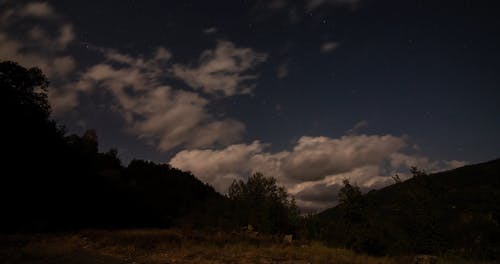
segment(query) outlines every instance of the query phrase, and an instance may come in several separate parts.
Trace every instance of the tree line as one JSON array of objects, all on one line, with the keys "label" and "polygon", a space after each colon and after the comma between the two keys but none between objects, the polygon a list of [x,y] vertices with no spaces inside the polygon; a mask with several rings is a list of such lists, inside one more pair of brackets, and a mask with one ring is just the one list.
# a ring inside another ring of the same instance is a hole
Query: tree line
[{"label": "tree line", "polygon": [[411,169],[414,178],[403,182],[398,175],[394,176],[395,184],[382,190],[362,194],[358,186],[345,179],[339,193],[339,205],[316,215],[301,215],[293,198],[271,177],[256,172],[245,181],[233,181],[226,195],[222,195],[190,173],[162,164],[136,159],[124,166],[119,158],[115,149],[99,153],[97,133],[91,129],[80,135],[68,135],[64,128],[50,118],[50,106],[47,99],[49,82],[39,68],[25,68],[14,62],[0,60],[0,74],[2,129],[2,174],[0,188],[0,204],[3,214],[0,232],[44,232],[73,230],[83,228],[131,228],[184,226],[222,230],[237,230],[244,226],[250,226],[259,232],[269,234],[291,234],[300,240],[320,240],[329,244],[375,255],[420,253],[441,254],[445,252],[488,259],[500,257],[500,160],[480,166],[432,176],[416,168]]},{"label": "tree line", "polygon": [[234,229],[251,224],[264,233],[283,233],[292,231],[294,218],[298,217],[298,209],[282,187],[278,187],[275,179],[265,177],[260,173],[249,178],[248,182],[234,182],[227,196],[220,195],[210,186],[201,182],[189,172],[182,171],[167,165],[138,159],[132,160],[126,167],[122,164],[115,149],[99,153],[97,134],[95,130],[88,130],[81,135],[68,135],[64,128],[50,118],[50,106],[47,99],[49,81],[39,68],[26,69],[14,62],[0,61],[0,84],[3,94],[1,101],[4,126],[2,130],[3,148],[3,169],[1,199],[5,224],[0,227],[4,232],[25,231],[54,231],[89,228],[167,227],[185,225],[201,228],[215,228]]}]

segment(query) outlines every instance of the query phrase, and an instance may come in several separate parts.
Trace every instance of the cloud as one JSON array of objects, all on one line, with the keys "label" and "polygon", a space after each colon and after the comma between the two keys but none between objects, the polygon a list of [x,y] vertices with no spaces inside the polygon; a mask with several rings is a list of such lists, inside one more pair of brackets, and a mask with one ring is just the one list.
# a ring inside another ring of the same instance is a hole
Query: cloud
[{"label": "cloud", "polygon": [[467,165],[467,162],[463,161],[453,160],[449,161],[447,161],[445,165],[447,167],[451,169],[457,168]]},{"label": "cloud", "polygon": [[376,135],[374,136],[360,135],[358,136],[344,136],[338,139],[333,139],[325,137],[304,137],[300,138],[291,155],[284,160],[284,171],[290,178],[309,181],[322,179],[325,175],[336,174],[346,172],[362,165],[373,164],[377,164],[390,154],[396,152],[406,146],[405,139],[388,135],[380,136]]},{"label": "cloud", "polygon": [[[72,25],[59,19],[48,19],[56,17],[56,13],[48,3],[34,2],[36,3],[29,3],[23,6],[9,7],[4,6],[4,11],[0,12],[0,16],[2,19],[2,25],[0,25],[0,56],[2,59],[15,61],[26,67],[40,67],[49,78],[53,79],[65,77],[75,69],[75,60],[69,55],[65,55],[67,46],[74,41],[74,35]],[[28,16],[33,16],[43,20],[51,26],[55,28],[56,34],[51,34],[45,30],[37,23],[29,24],[24,18]],[[23,24],[31,28],[25,32],[13,29],[19,24]]]},{"label": "cloud", "polygon": [[362,120],[357,123],[350,129],[347,132],[348,135],[357,134],[359,133],[359,131],[368,126],[368,121],[364,120]]},{"label": "cloud", "polygon": [[72,42],[75,38],[73,28],[74,27],[70,24],[63,24],[60,30],[60,34],[57,40],[57,44],[60,45],[61,48],[66,48],[67,45]]},{"label": "cloud", "polygon": [[[49,99],[54,117],[60,117],[79,106],[81,97],[97,92],[103,92],[112,97],[112,109],[122,117],[126,124],[126,130],[150,143],[155,144],[160,151],[166,151],[177,147],[198,148],[213,146],[225,146],[239,140],[245,130],[244,123],[228,118],[215,118],[208,110],[209,100],[197,92],[178,89],[166,83],[172,76],[171,52],[164,47],[160,47],[148,57],[125,54],[116,50],[93,46],[89,46],[90,50],[102,55],[103,61],[78,71],[76,59],[68,54],[68,48],[75,40],[73,25],[63,20],[48,3],[36,2],[23,5],[5,6],[0,13],[0,55],[2,59],[15,61],[26,67],[40,67],[53,84],[49,90]],[[196,72],[201,74],[201,79],[194,78],[188,81],[202,85],[206,89],[218,90],[215,86],[220,85],[228,95],[239,93],[251,88],[249,81],[257,77],[247,74],[255,65],[265,60],[266,56],[247,48],[237,48],[230,42],[219,42],[215,50],[206,50],[200,58],[200,68],[194,69],[176,65],[187,74]],[[20,24],[27,26],[26,32],[20,32],[13,29]],[[37,22],[27,19],[35,17]]]},{"label": "cloud", "polygon": [[298,191],[293,194],[296,200],[297,204],[303,213],[315,213],[320,211],[321,209],[328,208],[335,206],[339,202],[337,202],[339,190],[342,188],[342,184],[338,183],[331,184],[327,184],[323,182],[314,182],[301,187],[300,191]]},{"label": "cloud", "polygon": [[33,2],[26,5],[20,10],[19,15],[24,16],[29,16],[43,18],[51,18],[56,16],[56,14],[53,9],[48,3],[44,2]]},{"label": "cloud", "polygon": [[[250,144],[242,144],[232,145],[220,150],[203,149],[184,150],[178,153],[170,160],[170,164],[175,167],[192,172],[203,181],[212,185],[220,192],[225,193],[228,187],[234,179],[245,179],[254,172],[261,172],[265,175],[275,177],[279,183],[285,186],[290,194],[294,195],[298,204],[304,212],[318,211],[327,208],[336,204],[338,191],[344,178],[348,178],[352,182],[358,184],[363,191],[386,186],[393,183],[392,176],[398,173],[402,179],[409,179],[408,168],[403,165],[416,164],[429,171],[436,169],[447,169],[452,167],[447,162],[430,162],[428,158],[403,153],[408,145],[406,138],[389,135],[349,135],[338,138],[320,137],[302,137],[296,142],[291,150],[272,152],[266,150],[268,145],[255,141]],[[456,166],[460,162],[451,162]],[[439,163],[443,166],[435,167]]]},{"label": "cloud", "polygon": [[219,192],[224,193],[234,179],[244,179],[248,176],[256,172],[262,172],[266,175],[275,177],[284,183],[286,179],[281,178],[282,175],[280,162],[289,152],[268,153],[263,150],[268,146],[257,141],[255,141],[250,144],[240,144],[232,145],[220,150],[213,150],[209,149],[201,150],[184,150],[176,154],[169,162],[172,166],[193,172],[201,180],[214,186]]},{"label": "cloud", "polygon": [[[0,5],[4,9],[0,14],[1,21],[0,28],[0,59],[14,61],[25,67],[40,67],[46,76],[53,82],[49,91],[49,99],[54,113],[58,112],[59,105],[74,105],[76,94],[69,94],[65,92],[64,83],[67,83],[71,75],[75,73],[77,64],[73,56],[68,55],[67,47],[74,42],[75,38],[72,24],[65,22],[54,10],[48,3],[42,2],[35,2],[22,5],[14,6]],[[21,24],[29,28],[25,31],[14,30]],[[38,19],[37,23],[25,18],[34,17]],[[51,28],[50,32],[47,28]]]},{"label": "cloud", "polygon": [[249,145],[241,144],[231,145],[224,149],[220,150],[198,150],[182,151],[170,160],[170,164],[176,167],[191,171],[198,177],[205,182],[209,183],[221,192],[224,192],[234,179],[241,179],[242,175],[252,174],[253,170],[251,163],[255,163],[256,156],[261,154],[264,146],[258,141],[255,141]]},{"label": "cloud", "polygon": [[70,73],[74,71],[76,67],[76,63],[73,57],[71,56],[61,56],[54,58],[54,59],[52,63],[52,68],[51,73],[52,71],[54,75],[59,76],[66,76]]},{"label": "cloud", "polygon": [[339,44],[336,42],[326,42],[321,45],[320,50],[323,53],[329,53],[333,51],[337,48]]},{"label": "cloud", "polygon": [[[348,178],[350,182],[359,186],[361,191],[364,193],[368,192],[369,190],[378,189],[394,183],[390,173],[384,173],[384,164],[378,164],[376,165],[365,165],[355,168],[348,172],[328,176],[323,179],[316,181],[298,184],[288,191],[296,198],[297,204],[303,212],[310,213],[318,212],[327,208],[334,206],[338,203],[338,194],[340,189],[343,185],[342,181]],[[402,178],[403,180],[408,178]]]},{"label": "cloud", "polygon": [[[239,140],[246,127],[241,122],[230,119],[216,119],[205,109],[210,102],[202,97],[198,93],[177,89],[165,84],[162,78],[168,73],[164,63],[169,61],[171,55],[169,51],[161,47],[149,58],[139,58],[110,49],[97,49],[107,58],[105,62],[92,66],[83,73],[78,82],[73,85],[73,93],[81,91],[90,92],[97,87],[103,88],[113,96],[115,105],[114,110],[121,114],[127,124],[127,130],[141,138],[154,142],[159,150],[166,151],[179,146],[191,148],[207,147],[216,144],[227,145]],[[69,107],[74,107],[75,103],[70,100],[76,98],[69,93],[67,102]]]},{"label": "cloud", "polygon": [[211,27],[206,29],[205,30],[204,28],[203,33],[207,35],[214,34],[218,32],[218,28],[216,27]]},{"label": "cloud", "polygon": [[172,71],[175,76],[187,83],[191,87],[202,91],[208,94],[215,94],[225,96],[230,96],[238,94],[246,94],[251,93],[255,85],[253,81],[257,78],[257,74],[250,74],[249,71],[253,70],[257,65],[267,60],[267,55],[263,53],[259,53],[249,48],[239,48],[229,41],[218,41],[215,50],[205,50],[201,55],[197,67],[191,67],[180,64],[174,64]]},{"label": "cloud", "polygon": [[405,168],[414,167],[425,168],[429,169],[430,167],[434,167],[434,166],[429,159],[430,158],[424,157],[414,156],[401,153],[392,153],[390,159],[391,167],[396,168],[400,168],[404,167]]},{"label": "cloud", "polygon": [[233,145],[221,150],[185,150],[180,152],[169,161],[175,167],[191,171],[200,178],[211,184],[215,181],[219,183],[218,190],[224,193],[230,182],[223,182],[227,185],[221,185],[217,177],[230,178],[238,177],[243,178],[254,172],[260,171],[267,175],[278,178],[283,185],[292,186],[305,182],[324,180],[327,176],[350,172],[357,168],[370,165],[377,165],[390,158],[392,153],[396,153],[406,145],[405,139],[389,135],[380,136],[376,135],[369,136],[365,135],[347,136],[335,139],[326,137],[301,137],[295,144],[292,150],[273,153],[265,152],[266,145],[256,141],[249,145],[243,144]]}]

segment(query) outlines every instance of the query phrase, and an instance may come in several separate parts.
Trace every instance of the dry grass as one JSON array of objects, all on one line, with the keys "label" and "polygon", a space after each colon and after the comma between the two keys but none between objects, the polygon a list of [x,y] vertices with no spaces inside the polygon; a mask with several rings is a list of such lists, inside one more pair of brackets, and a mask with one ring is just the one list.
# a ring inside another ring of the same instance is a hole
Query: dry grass
[{"label": "dry grass", "polygon": [[[297,242],[290,244],[281,243],[277,237],[265,237],[241,233],[195,232],[176,230],[150,230],[96,231],[85,231],[74,233],[43,235],[20,235],[0,236],[0,263],[22,263],[65,263],[70,264],[101,263],[111,264],[118,263],[273,263],[325,263],[348,264],[378,264],[411,263],[412,257],[391,258],[387,257],[380,258],[356,254],[351,251],[343,249],[330,248],[316,242],[308,243],[301,243]],[[471,263],[453,259],[447,260],[441,259],[439,263]]]}]

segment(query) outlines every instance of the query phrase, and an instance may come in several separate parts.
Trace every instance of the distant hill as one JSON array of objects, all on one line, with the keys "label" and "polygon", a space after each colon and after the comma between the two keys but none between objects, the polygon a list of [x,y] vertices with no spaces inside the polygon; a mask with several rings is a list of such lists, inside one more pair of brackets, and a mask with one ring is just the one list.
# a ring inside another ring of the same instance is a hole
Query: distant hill
[{"label": "distant hill", "polygon": [[[456,254],[488,258],[500,256],[500,159],[474,165],[470,165],[447,171],[414,177],[406,181],[389,186],[382,189],[369,192],[362,197],[362,208],[365,220],[357,228],[364,230],[366,237],[361,236],[361,240],[365,239],[368,246],[384,252],[397,253],[411,252],[424,253],[440,253],[452,251]],[[340,238],[346,237],[342,232],[342,226],[348,225],[345,219],[342,205],[326,210],[317,216],[322,225],[330,227],[326,239],[335,244],[343,243]]]}]

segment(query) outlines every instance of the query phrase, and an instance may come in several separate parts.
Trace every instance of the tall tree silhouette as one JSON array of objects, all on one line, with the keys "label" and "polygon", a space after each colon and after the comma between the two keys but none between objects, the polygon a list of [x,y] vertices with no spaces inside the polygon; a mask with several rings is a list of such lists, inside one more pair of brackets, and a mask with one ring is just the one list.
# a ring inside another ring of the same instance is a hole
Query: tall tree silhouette
[{"label": "tall tree silhouette", "polygon": [[327,224],[327,240],[335,244],[347,247],[359,252],[365,252],[376,255],[384,254],[385,249],[381,241],[381,234],[379,228],[371,222],[367,212],[366,203],[359,187],[355,184],[351,184],[348,179],[343,179],[343,186],[338,192],[339,205],[337,206],[339,215],[339,221],[331,222]]},{"label": "tall tree silhouette", "polygon": [[56,187],[58,181],[54,181],[54,165],[58,157],[55,153],[63,154],[64,141],[62,130],[57,127],[55,122],[49,119],[50,113],[50,108],[47,98],[48,80],[39,68],[26,69],[14,62],[2,61],[0,65],[1,109],[2,120],[4,125],[1,131],[3,143],[2,156],[5,163],[4,170],[10,172],[3,175],[2,203],[9,213],[7,220],[18,225],[24,225],[31,218],[39,218],[47,213],[42,211],[45,204],[55,202],[50,197],[53,192],[49,193],[48,186]]},{"label": "tall tree silhouette", "polygon": [[234,202],[236,218],[240,225],[245,225],[249,224],[253,226],[258,230],[262,232],[278,233],[281,232],[291,232],[298,216],[298,211],[293,198],[289,199],[288,195],[284,188],[277,185],[276,179],[271,177],[266,177],[260,173],[255,173],[245,182],[241,180],[233,182],[229,188],[228,193],[228,197]]}]

